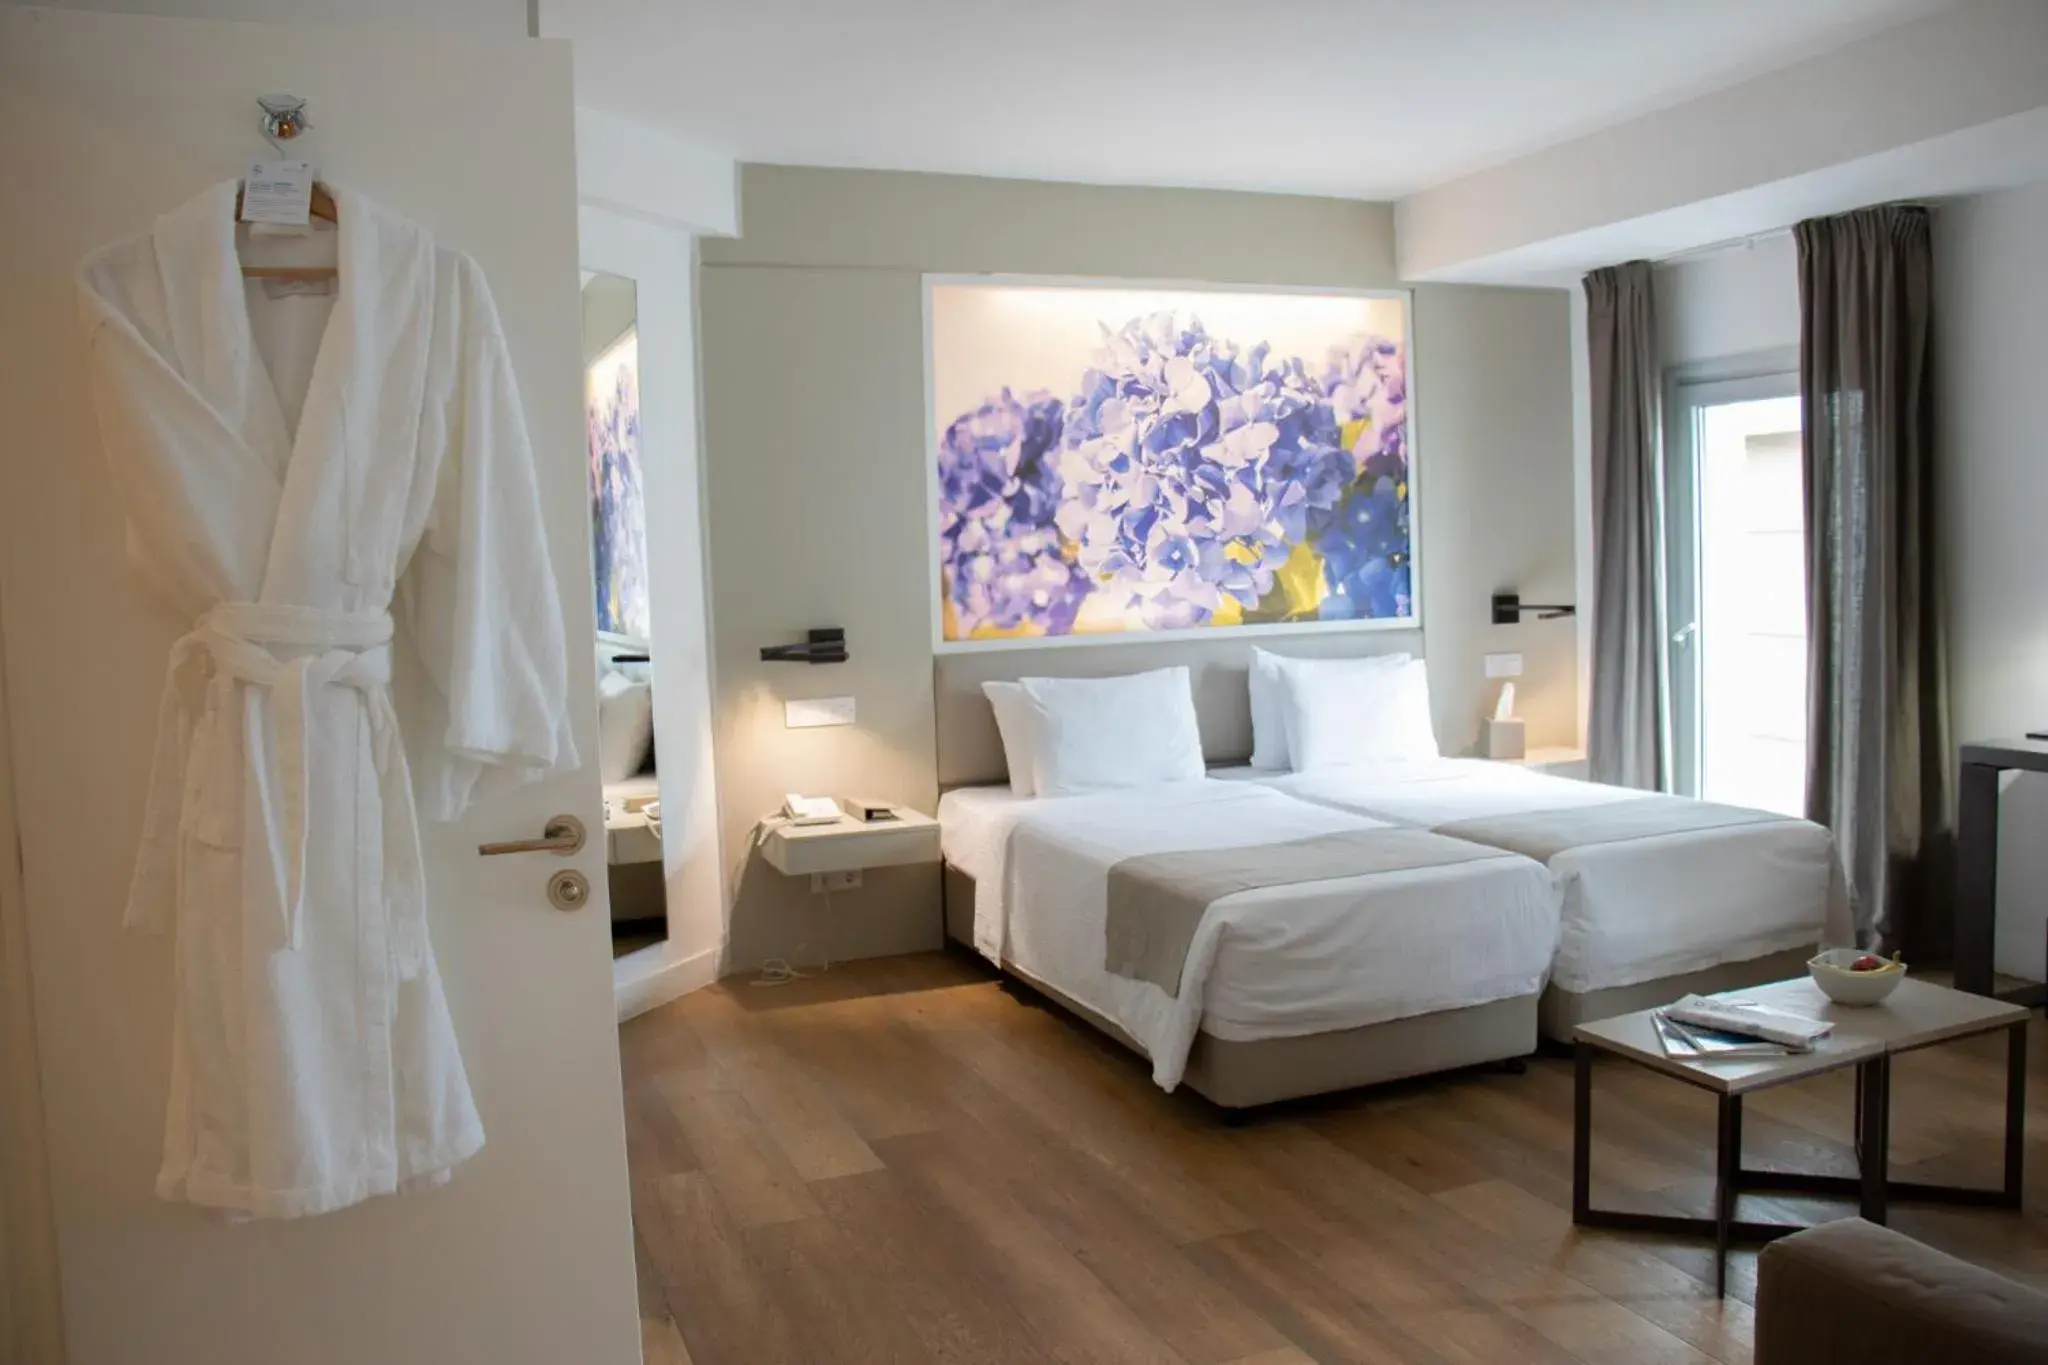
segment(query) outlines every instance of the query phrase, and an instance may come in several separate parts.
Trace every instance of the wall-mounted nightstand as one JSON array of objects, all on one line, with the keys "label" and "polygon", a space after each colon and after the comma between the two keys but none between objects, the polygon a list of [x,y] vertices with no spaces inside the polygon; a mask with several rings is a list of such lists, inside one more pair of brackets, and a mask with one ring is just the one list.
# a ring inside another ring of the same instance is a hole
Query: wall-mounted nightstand
[{"label": "wall-mounted nightstand", "polygon": [[797,876],[939,861],[940,855],[939,826],[935,819],[907,807],[893,806],[895,820],[864,821],[847,814],[835,823],[812,825],[771,824],[762,841],[761,854],[769,864],[785,874]]},{"label": "wall-mounted nightstand", "polygon": [[1520,759],[1498,760],[1555,776],[1581,780],[1589,780],[1589,770],[1586,752],[1582,749],[1564,746],[1532,748]]},{"label": "wall-mounted nightstand", "polygon": [[604,786],[607,861],[614,866],[662,861],[663,853],[658,818],[649,819],[650,808],[658,811],[659,793],[656,775],[649,773]]}]

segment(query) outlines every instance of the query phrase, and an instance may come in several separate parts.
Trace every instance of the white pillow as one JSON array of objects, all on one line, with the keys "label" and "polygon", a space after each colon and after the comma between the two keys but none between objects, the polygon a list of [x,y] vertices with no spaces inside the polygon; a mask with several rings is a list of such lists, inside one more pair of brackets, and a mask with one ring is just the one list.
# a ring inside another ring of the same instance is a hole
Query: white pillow
[{"label": "white pillow", "polygon": [[1258,770],[1285,771],[1291,764],[1285,728],[1284,696],[1280,674],[1280,657],[1254,647],[1249,674],[1249,695],[1253,740],[1250,766]]},{"label": "white pillow", "polygon": [[1020,682],[991,681],[982,684],[982,689],[990,701],[1004,752],[1011,790],[1017,796],[1028,797],[1037,795],[1034,767],[1036,752],[1036,715]]},{"label": "white pillow", "polygon": [[610,670],[599,679],[598,694],[600,707],[599,764],[601,782],[617,782],[638,774],[646,762],[653,735],[651,686],[647,681],[636,679],[621,671]]},{"label": "white pillow", "polygon": [[1376,667],[1390,667],[1408,662],[1411,656],[1405,652],[1362,659],[1311,660],[1290,658],[1254,647],[1249,678],[1249,693],[1254,745],[1249,765],[1258,770],[1288,771],[1293,765],[1286,726],[1286,699],[1282,667],[1332,670],[1343,674]]},{"label": "white pillow", "polygon": [[1409,660],[1390,667],[1350,671],[1283,667],[1288,734],[1294,770],[1304,772],[1363,764],[1425,760],[1440,757],[1431,720],[1426,664],[1421,660]]},{"label": "white pillow", "polygon": [[1203,778],[1205,769],[1188,668],[1177,667],[1103,679],[1027,678],[1021,681],[1036,722],[1033,771],[1036,794],[1041,797]]}]

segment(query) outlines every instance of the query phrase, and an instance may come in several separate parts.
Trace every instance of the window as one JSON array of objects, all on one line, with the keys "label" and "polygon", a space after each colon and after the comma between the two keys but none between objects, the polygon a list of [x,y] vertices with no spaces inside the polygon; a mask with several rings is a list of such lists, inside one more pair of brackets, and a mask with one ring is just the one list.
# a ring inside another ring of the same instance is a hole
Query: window
[{"label": "window", "polygon": [[1805,516],[1796,374],[1787,371],[1730,379],[1678,379],[1670,389],[1665,492],[1673,787],[1683,795],[1803,815],[1806,748]]}]

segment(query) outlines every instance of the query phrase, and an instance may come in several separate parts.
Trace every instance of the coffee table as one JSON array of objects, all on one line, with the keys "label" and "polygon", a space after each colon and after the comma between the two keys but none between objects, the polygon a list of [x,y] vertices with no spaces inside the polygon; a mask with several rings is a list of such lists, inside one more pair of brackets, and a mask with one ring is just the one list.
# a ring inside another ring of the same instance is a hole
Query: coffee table
[{"label": "coffee table", "polygon": [[[1728,992],[1721,996],[1833,1022],[1836,1028],[1809,1053],[1774,1057],[1707,1060],[1666,1056],[1649,1010],[1579,1025],[1575,1034],[1573,1220],[1580,1226],[1713,1237],[1716,1245],[1716,1292],[1725,1294],[1727,1250],[1732,1242],[1761,1242],[1799,1230],[1801,1225],[1751,1222],[1736,1218],[1737,1196],[1748,1191],[1855,1197],[1865,1220],[1883,1224],[1892,1198],[2018,1209],[2021,1204],[2024,1146],[2027,1009],[2017,1005],[1907,978],[1881,1006],[1857,1008],[1834,1004],[1809,980],[1804,978]],[[1597,1209],[1591,1203],[1592,1064],[1600,1053],[1617,1056],[1718,1096],[1714,1213],[1710,1218]],[[1890,1060],[1901,1053],[2002,1029],[2006,1031],[2008,1064],[2003,1184],[1995,1189],[1892,1181],[1888,1172]],[[1749,1170],[1742,1165],[1742,1099],[1747,1094],[1843,1068],[1855,1068],[1859,1176]]]}]

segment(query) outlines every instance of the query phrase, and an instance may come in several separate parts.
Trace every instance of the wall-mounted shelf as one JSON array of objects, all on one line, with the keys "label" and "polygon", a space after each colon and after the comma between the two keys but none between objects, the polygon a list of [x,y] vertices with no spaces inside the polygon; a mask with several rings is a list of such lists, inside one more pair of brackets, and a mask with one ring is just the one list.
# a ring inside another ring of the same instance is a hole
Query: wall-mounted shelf
[{"label": "wall-mounted shelf", "polygon": [[895,806],[898,819],[868,823],[847,815],[831,825],[774,825],[763,838],[761,849],[763,858],[780,872],[795,876],[939,861],[939,822],[908,807]]},{"label": "wall-mounted shelf", "polygon": [[651,773],[605,785],[605,819],[607,860],[612,866],[662,861],[663,853],[658,820],[649,820],[648,809],[659,801],[658,779]]}]

